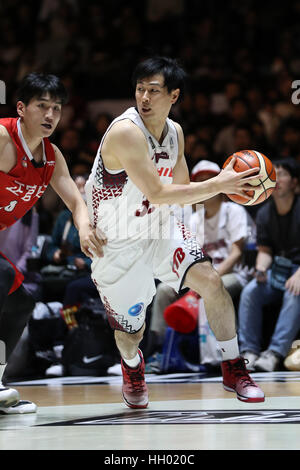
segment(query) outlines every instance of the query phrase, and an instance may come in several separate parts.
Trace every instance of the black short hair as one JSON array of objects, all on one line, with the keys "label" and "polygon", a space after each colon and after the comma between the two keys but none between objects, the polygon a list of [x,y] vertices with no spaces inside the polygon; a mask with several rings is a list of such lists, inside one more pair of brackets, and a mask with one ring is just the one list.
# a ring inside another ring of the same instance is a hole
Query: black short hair
[{"label": "black short hair", "polygon": [[287,158],[278,159],[273,161],[274,166],[276,167],[280,166],[286,170],[291,176],[292,178],[296,178],[299,179],[300,177],[300,167],[299,163],[295,159],[291,157],[287,157]]},{"label": "black short hair", "polygon": [[185,71],[176,59],[168,58],[170,57],[154,56],[156,57],[149,58],[138,64],[133,73],[132,78],[132,83],[135,88],[137,83],[137,82],[142,79],[152,76],[156,74],[162,74],[164,78],[164,86],[166,86],[169,94],[173,90],[180,88],[180,93],[178,101],[183,99],[185,90],[187,75]]},{"label": "black short hair", "polygon": [[67,103],[68,97],[67,92],[63,84],[57,76],[50,74],[38,73],[34,72],[25,76],[20,83],[17,92],[17,101],[23,101],[27,106],[31,99],[36,98],[38,99],[48,92],[52,100],[53,99],[59,101],[63,104]]}]

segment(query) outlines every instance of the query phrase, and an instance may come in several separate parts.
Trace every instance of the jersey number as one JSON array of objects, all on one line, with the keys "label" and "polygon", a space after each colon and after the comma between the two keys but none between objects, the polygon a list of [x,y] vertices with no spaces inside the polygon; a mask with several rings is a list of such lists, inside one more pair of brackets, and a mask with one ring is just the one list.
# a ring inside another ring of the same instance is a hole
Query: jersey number
[{"label": "jersey number", "polygon": [[142,207],[135,212],[135,216],[138,217],[142,217],[153,212],[155,209],[155,207],[151,205],[149,201],[146,199],[145,198],[142,202]]},{"label": "jersey number", "polygon": [[7,212],[12,212],[17,204],[19,202],[16,200],[14,200],[10,202],[7,206],[3,207],[3,209]]}]

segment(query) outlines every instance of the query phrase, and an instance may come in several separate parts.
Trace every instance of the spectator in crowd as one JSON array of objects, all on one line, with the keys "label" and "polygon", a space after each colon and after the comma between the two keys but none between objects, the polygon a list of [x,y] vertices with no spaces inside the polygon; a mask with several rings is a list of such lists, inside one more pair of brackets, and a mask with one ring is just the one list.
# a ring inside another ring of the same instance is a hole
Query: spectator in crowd
[{"label": "spectator in crowd", "polygon": [[234,141],[234,151],[249,149],[249,148],[253,147],[253,135],[251,127],[245,123],[246,124],[241,124],[236,126],[234,130],[233,136],[234,138],[233,143]]},{"label": "spectator in crowd", "polygon": [[278,145],[280,158],[294,157],[296,159],[300,161],[300,141],[299,128],[300,120],[290,118],[283,121],[280,127],[278,134],[279,138],[278,141]]},{"label": "spectator in crowd", "polygon": [[80,152],[80,159],[85,162],[92,166],[97,150],[98,150],[99,140],[101,140],[113,118],[110,114],[103,112],[97,115],[95,122],[87,121],[86,125],[82,132],[85,140],[84,148]]},{"label": "spectator in crowd", "polygon": [[[221,276],[225,287],[229,292],[233,299],[237,298],[249,279],[248,274],[248,269],[242,265],[242,257],[245,247],[245,243],[250,233],[255,231],[255,224],[244,207],[232,202],[225,201],[223,195],[217,195],[204,202],[204,211],[196,209],[191,216],[188,224],[192,232],[198,234],[200,226],[204,226],[204,250],[211,257],[214,266]],[[205,181],[219,173],[221,170],[217,164],[206,160],[201,160],[194,168],[191,174],[191,180],[197,182]]]},{"label": "spectator in crowd", "polygon": [[216,154],[224,156],[230,156],[233,152],[237,150],[235,140],[235,135],[236,127],[240,124],[245,123],[249,118],[249,110],[248,105],[245,99],[238,97],[231,101],[230,111],[230,115],[232,122],[227,126],[226,126],[217,134],[214,146],[214,150]]},{"label": "spectator in crowd", "polygon": [[59,145],[64,155],[69,168],[73,164],[77,161],[79,157],[80,147],[81,142],[80,141],[80,134],[78,130],[73,128],[68,128],[63,131],[60,140]]},{"label": "spectator in crowd", "polygon": [[38,201],[36,206],[39,216],[39,234],[47,235],[51,235],[55,220],[60,212],[64,208],[64,204],[61,200],[57,195],[53,188],[48,186],[45,192],[43,197]]},{"label": "spectator in crowd", "polygon": [[70,210],[65,208],[59,215],[54,225],[52,233],[51,242],[49,243],[45,254],[48,261],[57,265],[71,265],[75,267],[79,270],[86,270],[90,265],[90,259],[83,254],[80,247],[78,232],[73,222]]},{"label": "spectator in crowd", "polygon": [[212,157],[213,153],[211,149],[211,147],[206,141],[198,139],[196,139],[193,143],[189,153],[186,153],[187,157],[187,164],[190,172],[194,166],[200,161],[202,160],[206,160],[211,157]]},{"label": "spectator in crowd", "polygon": [[[77,228],[75,226],[73,221],[71,212],[69,209],[65,208],[59,215],[55,223],[52,233],[52,237],[51,241],[48,245],[45,255],[48,261],[60,265],[71,265],[75,267],[80,271],[89,269],[92,260],[83,254],[81,250],[79,237]],[[74,179],[75,183],[83,197],[85,198],[84,187],[86,181],[86,177],[78,174]]]},{"label": "spectator in crowd", "polygon": [[[293,159],[288,158],[275,162],[277,173],[277,185],[270,199],[258,210],[256,218],[257,228],[257,240],[258,252],[256,262],[256,269],[254,279],[242,290],[238,315],[240,348],[245,358],[249,361],[248,368],[263,371],[273,371],[279,368],[300,328],[300,198],[295,192],[299,175],[299,168]],[[278,303],[282,302],[275,328],[266,351],[262,352],[263,308],[273,302]]]},{"label": "spectator in crowd", "polygon": [[[49,270],[51,274],[51,265],[61,266],[63,268],[73,269],[70,274],[70,277],[66,276],[59,277],[61,273],[57,273],[57,279],[55,282],[55,272],[47,279],[47,275],[43,282],[45,291],[44,295],[58,296],[55,300],[62,300],[65,294],[65,290],[71,279],[75,277],[83,278],[87,277],[90,278],[90,271],[91,259],[81,251],[80,242],[78,231],[74,224],[72,215],[69,209],[65,208],[59,214],[54,225],[50,241],[47,245],[45,251],[45,258],[50,264]],[[85,200],[84,186],[86,181],[86,176],[78,175],[74,179],[77,187]],[[48,270],[44,270],[45,275]],[[74,276],[71,276],[72,271]],[[67,295],[70,297],[70,293]]]}]

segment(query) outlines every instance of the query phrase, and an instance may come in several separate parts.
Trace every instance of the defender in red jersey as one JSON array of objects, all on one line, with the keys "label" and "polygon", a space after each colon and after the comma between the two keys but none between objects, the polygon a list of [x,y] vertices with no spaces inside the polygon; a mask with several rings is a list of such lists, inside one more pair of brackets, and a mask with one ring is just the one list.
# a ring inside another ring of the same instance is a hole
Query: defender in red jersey
[{"label": "defender in red jersey", "polygon": [[[102,246],[106,241],[90,224],[86,205],[76,185],[70,175],[64,157],[58,148],[54,145],[48,139],[54,131],[60,119],[62,106],[66,101],[67,95],[63,85],[55,75],[31,73],[22,80],[17,96],[17,108],[18,118],[0,119],[0,230],[4,230],[21,218],[39,199],[50,184],[70,210],[79,233],[81,248],[86,256],[102,256]],[[0,252],[0,412],[8,414],[16,413],[36,412],[36,405],[30,402],[20,401],[18,391],[2,386],[2,379],[7,361],[18,341],[34,307],[34,300],[22,285],[23,276],[17,268]]]}]

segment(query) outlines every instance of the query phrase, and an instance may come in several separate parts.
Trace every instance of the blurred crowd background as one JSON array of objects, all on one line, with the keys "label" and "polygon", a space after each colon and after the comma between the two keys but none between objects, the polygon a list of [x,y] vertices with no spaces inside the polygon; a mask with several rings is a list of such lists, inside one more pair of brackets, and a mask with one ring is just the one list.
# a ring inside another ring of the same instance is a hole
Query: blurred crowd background
[{"label": "blurred crowd background", "polygon": [[[15,94],[20,78],[32,71],[42,71],[59,75],[68,89],[70,99],[64,110],[62,119],[52,139],[62,151],[73,175],[89,173],[101,138],[112,118],[133,103],[134,91],[131,84],[131,73],[138,62],[148,56],[157,54],[176,57],[190,75],[185,99],[174,108],[172,116],[180,122],[185,132],[186,158],[190,169],[201,159],[213,160],[221,165],[234,150],[250,148],[257,149],[273,160],[284,157],[293,157],[300,161],[300,105],[292,103],[292,82],[300,78],[300,0],[275,1],[233,0],[222,2],[215,0],[133,0],[129,2],[122,0],[27,0],[0,1],[0,79],[6,83],[7,103],[0,106],[0,117],[15,116]],[[56,211],[60,210],[58,201],[50,195],[42,202],[52,215],[49,219],[41,216],[42,232],[50,233]]]}]

